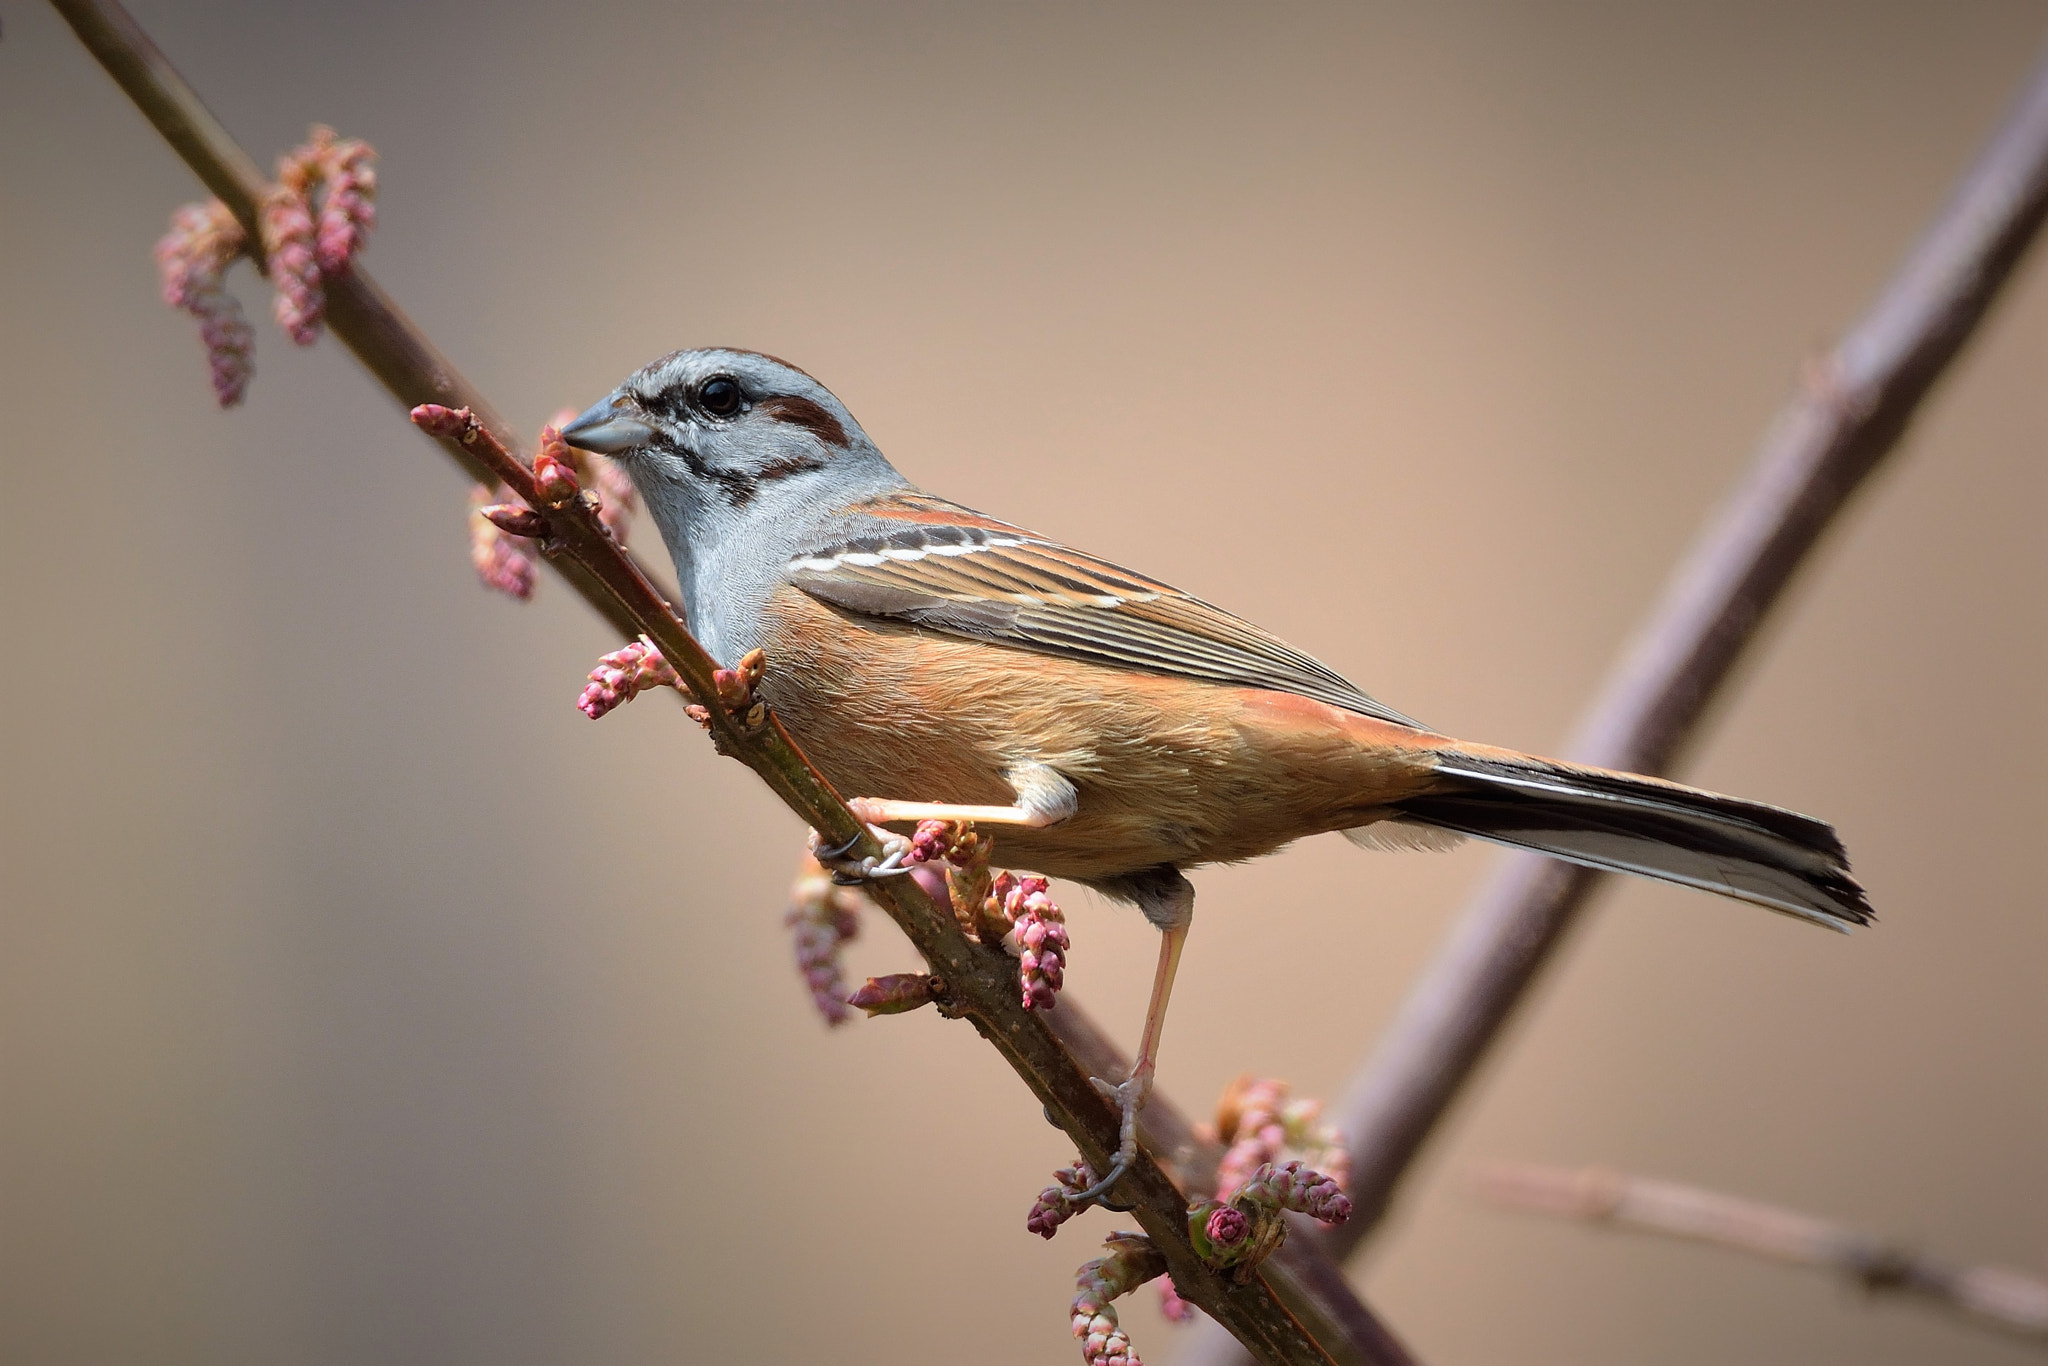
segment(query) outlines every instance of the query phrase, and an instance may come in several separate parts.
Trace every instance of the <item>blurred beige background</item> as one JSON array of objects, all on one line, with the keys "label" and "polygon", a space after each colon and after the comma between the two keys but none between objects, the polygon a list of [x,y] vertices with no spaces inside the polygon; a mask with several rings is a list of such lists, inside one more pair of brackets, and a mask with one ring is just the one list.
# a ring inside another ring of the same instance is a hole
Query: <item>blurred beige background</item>
[{"label": "blurred beige background", "polygon": [[[970,1031],[927,1014],[825,1031],[798,988],[780,915],[798,824],[669,705],[644,704],[593,727],[570,704],[607,633],[553,582],[529,608],[485,594],[465,563],[464,488],[339,347],[289,348],[246,277],[260,353],[249,406],[216,412],[190,321],[158,304],[149,246],[196,184],[45,8],[0,4],[0,391],[13,515],[0,542],[5,849],[0,922],[0,1358],[23,1362],[1078,1361],[1064,1307],[1106,1214],[1043,1244],[1021,1225],[1063,1142]],[[677,345],[730,342],[787,355],[831,384],[913,479],[1239,608],[1431,723],[1478,740],[1552,749],[1808,355],[1853,319],[1940,201],[2048,36],[2039,4],[1140,6],[152,4],[137,12],[245,144],[266,161],[318,118],[381,149],[384,191],[368,263],[444,348],[526,427]],[[2037,874],[2048,784],[2041,519],[2048,420],[2048,262],[2038,253],[1897,460],[1826,543],[1685,775],[1837,820],[1884,919],[1851,941],[1675,889],[1614,887],[1456,1114],[1360,1275],[1373,1301],[1430,1363],[2021,1362],[2028,1353],[1931,1314],[1727,1255],[1515,1218],[1476,1205],[1469,1172],[1488,1157],[1601,1162],[1791,1203],[1967,1258],[2048,1270],[2048,921]],[[1195,1110],[1247,1069],[1335,1093],[1493,856],[1367,856],[1327,838],[1254,866],[1206,873],[1162,1084]],[[1075,993],[1133,1036],[1153,942],[1137,915],[1071,894]],[[879,919],[853,956],[860,973],[914,965]],[[1149,1359],[1177,1351],[1147,1292],[1128,1320]]]}]

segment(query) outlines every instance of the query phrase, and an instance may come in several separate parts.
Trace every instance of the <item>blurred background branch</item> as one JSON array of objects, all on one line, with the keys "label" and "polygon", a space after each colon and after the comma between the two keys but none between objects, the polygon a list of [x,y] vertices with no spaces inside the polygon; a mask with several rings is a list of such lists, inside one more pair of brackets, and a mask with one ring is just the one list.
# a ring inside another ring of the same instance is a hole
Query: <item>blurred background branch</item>
[{"label": "blurred background branch", "polygon": [[[1948,204],[1857,326],[1807,372],[1807,380],[1766,430],[1747,474],[1681,564],[1657,606],[1615,667],[1565,753],[1585,763],[1653,774],[1668,773],[1783,593],[1824,532],[1904,435],[1917,408],[1972,335],[2037,234],[2048,208],[2048,61],[2043,62]],[[1330,1243],[1342,1255],[1360,1245],[1383,1217],[1400,1178],[1583,910],[1603,875],[1550,860],[1515,855],[1475,899],[1354,1082],[1335,1118],[1351,1146],[1358,1215]]]},{"label": "blurred background branch", "polygon": [[[2044,58],[1948,203],[1853,330],[1807,371],[1805,381],[1765,431],[1748,472],[1677,569],[1663,596],[1613,669],[1565,754],[1584,763],[1653,774],[1669,772],[1773,607],[1848,501],[1896,447],[1921,403],[1976,330],[2048,216],[2048,58]],[[1351,1152],[1353,1219],[1318,1236],[1339,1259],[1355,1251],[1383,1221],[1402,1178],[1605,879],[1594,870],[1529,855],[1510,855],[1461,916],[1333,1114]],[[1212,1336],[1193,1355],[1196,1361],[1231,1359],[1231,1344]]]},{"label": "blurred background branch", "polygon": [[1831,1271],[1873,1293],[1900,1293],[1940,1305],[1975,1322],[2048,1347],[2048,1280],[1997,1267],[1959,1267],[1929,1257],[1905,1245],[1883,1240],[1806,1214],[1692,1186],[1632,1176],[1602,1168],[1569,1169],[1520,1163],[1494,1165],[1480,1172],[1478,1184],[1483,1197],[1506,1208],[1707,1243],[1772,1259]]}]

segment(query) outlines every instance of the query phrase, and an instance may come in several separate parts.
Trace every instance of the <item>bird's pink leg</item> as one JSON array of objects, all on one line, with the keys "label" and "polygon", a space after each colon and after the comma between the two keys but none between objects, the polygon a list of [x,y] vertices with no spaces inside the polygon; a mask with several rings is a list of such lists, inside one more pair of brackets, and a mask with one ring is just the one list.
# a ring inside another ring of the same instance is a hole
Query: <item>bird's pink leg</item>
[{"label": "bird's pink leg", "polygon": [[1168,869],[1171,879],[1139,891],[1139,902],[1146,916],[1161,930],[1162,939],[1138,1054],[1128,1078],[1119,1085],[1091,1077],[1093,1088],[1120,1108],[1119,1145],[1109,1171],[1093,1185],[1070,1198],[1079,1205],[1098,1200],[1127,1172],[1137,1155],[1137,1118],[1151,1090],[1156,1069],[1160,1040],[1174,982],[1192,919],[1193,889],[1177,871]]},{"label": "bird's pink leg", "polygon": [[1070,781],[1049,766],[1035,762],[1018,765],[1004,774],[1018,800],[1007,806],[922,802],[869,797],[853,798],[847,803],[852,812],[892,849],[888,857],[870,864],[853,865],[844,857],[845,851],[812,848],[815,856],[842,882],[904,873],[903,860],[909,849],[901,837],[881,828],[885,823],[935,820],[1014,825],[1040,829],[1072,817],[1078,805],[1078,794]]},{"label": "bird's pink leg", "polygon": [[1016,825],[1037,828],[1054,823],[1060,816],[1022,802],[1009,806],[963,805],[862,797],[849,800],[848,804],[858,818],[869,824],[933,820]]},{"label": "bird's pink leg", "polygon": [[1078,805],[1078,795],[1072,783],[1048,765],[1034,762],[1014,766],[1003,775],[1017,797],[1014,803],[1008,806],[921,802],[868,797],[856,798],[848,803],[858,817],[869,824],[934,820],[1003,824],[1040,828],[1058,823],[1073,815]]}]

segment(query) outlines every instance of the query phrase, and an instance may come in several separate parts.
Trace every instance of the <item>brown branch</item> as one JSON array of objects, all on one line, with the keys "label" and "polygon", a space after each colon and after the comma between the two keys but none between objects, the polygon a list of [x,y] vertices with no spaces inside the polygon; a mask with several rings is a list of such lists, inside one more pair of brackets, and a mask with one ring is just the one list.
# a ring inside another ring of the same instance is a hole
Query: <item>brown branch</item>
[{"label": "brown branch", "polygon": [[[1920,404],[1974,332],[2048,216],[2048,61],[2042,63],[1947,205],[1858,324],[1818,365],[1765,431],[1748,472],[1691,550],[1586,715],[1566,753],[1585,763],[1654,774],[1668,772],[1791,578],[1856,490],[1895,448]],[[1317,1237],[1336,1258],[1352,1253],[1383,1219],[1399,1181],[1582,911],[1602,875],[1539,856],[1511,856],[1470,903],[1333,1114],[1351,1149],[1352,1220]],[[1189,1359],[1219,1363],[1234,1354],[1228,1343],[1210,1337]]]},{"label": "brown branch", "polygon": [[[636,561],[620,548],[581,499],[543,500],[531,469],[512,455],[517,440],[487,402],[404,316],[360,266],[328,282],[328,325],[405,408],[426,404],[468,409],[470,417],[443,421],[441,447],[478,483],[504,483],[544,514],[560,550],[548,562],[628,640],[646,633],[699,698],[716,698],[711,660]],[[1140,1129],[1147,1148],[1118,1192],[1134,1201],[1133,1216],[1164,1254],[1180,1293],[1219,1321],[1261,1361],[1316,1366],[1339,1361],[1394,1365],[1411,1358],[1357,1299],[1334,1266],[1298,1237],[1245,1284],[1212,1270],[1195,1255],[1186,1226],[1187,1199],[1151,1151],[1202,1159],[1185,1120],[1155,1091]],[[1090,1075],[1122,1076],[1130,1064],[1071,1003],[1050,1019],[1021,1007],[1014,963],[999,947],[975,944],[906,878],[873,884],[877,899],[945,982],[948,1009],[965,1016],[1001,1052],[1093,1166],[1105,1170],[1117,1143],[1117,1114],[1089,1084]],[[124,9],[104,0],[52,0],[55,7],[128,96],[250,233],[267,186],[259,171]],[[785,802],[830,843],[860,837],[869,855],[880,849],[774,718],[753,729],[712,705],[709,722],[718,748],[751,766]]]},{"label": "brown branch", "polygon": [[1784,1262],[1830,1270],[1872,1292],[1900,1292],[1935,1302],[1978,1323],[2048,1346],[2048,1281],[1997,1267],[1956,1267],[1893,1243],[1804,1214],[1686,1185],[1630,1176],[1599,1168],[1572,1170],[1537,1165],[1501,1164],[1480,1173],[1480,1191],[1487,1199],[1509,1208],[1718,1245]]}]

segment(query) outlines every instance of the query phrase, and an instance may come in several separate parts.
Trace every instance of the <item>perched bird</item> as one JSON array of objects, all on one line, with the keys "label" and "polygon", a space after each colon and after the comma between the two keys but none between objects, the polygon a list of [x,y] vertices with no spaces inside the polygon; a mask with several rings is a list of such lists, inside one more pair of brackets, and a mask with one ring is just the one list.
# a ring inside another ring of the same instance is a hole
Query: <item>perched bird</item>
[{"label": "perched bird", "polygon": [[1329,668],[1247,622],[1163,583],[919,490],[900,475],[832,393],[796,367],[754,351],[682,350],[642,368],[562,431],[568,443],[621,461],[659,527],[676,566],[688,621],[709,652],[727,667],[758,646],[769,663],[759,690],[806,752],[864,820],[881,824],[937,818],[1000,824],[1003,862],[1089,885],[1138,906],[1164,937],[1135,1070],[1121,1085],[1097,1084],[1123,1108],[1124,1151],[1088,1196],[1106,1192],[1134,1155],[1134,1121],[1156,1066],[1161,1025],[1194,904],[1186,868],[1259,856],[1304,836],[1339,830],[1365,846],[1434,848],[1467,836],[1720,893],[1840,929],[1870,921],[1871,909],[1830,826],[1800,814],[1651,778],[1595,769],[1447,738],[1375,700]]}]

